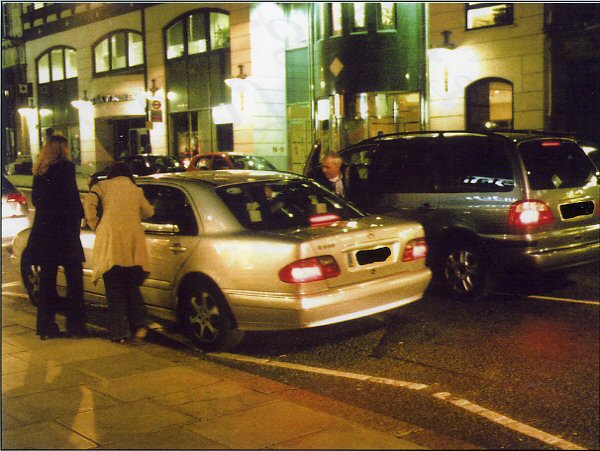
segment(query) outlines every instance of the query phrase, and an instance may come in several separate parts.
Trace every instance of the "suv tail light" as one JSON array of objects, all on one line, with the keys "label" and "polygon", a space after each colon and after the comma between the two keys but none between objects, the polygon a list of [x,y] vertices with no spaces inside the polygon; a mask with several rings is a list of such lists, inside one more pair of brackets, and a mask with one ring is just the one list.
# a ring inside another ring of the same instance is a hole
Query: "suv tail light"
[{"label": "suv tail light", "polygon": [[555,221],[552,211],[546,203],[539,200],[524,200],[512,204],[509,213],[509,225],[520,229],[527,228],[533,228],[552,223]]},{"label": "suv tail light", "polygon": [[280,270],[279,275],[280,280],[287,283],[302,283],[325,280],[339,276],[340,272],[339,266],[333,256],[320,256],[296,261],[286,266]]},{"label": "suv tail light", "polygon": [[419,239],[414,239],[408,242],[402,256],[402,261],[405,262],[421,259],[426,257],[428,250],[428,246],[424,238],[417,238]]},{"label": "suv tail light", "polygon": [[23,193],[19,192],[15,192],[17,193],[12,193],[8,194],[7,199],[8,202],[16,202],[22,205],[26,205],[27,201],[26,197]]}]

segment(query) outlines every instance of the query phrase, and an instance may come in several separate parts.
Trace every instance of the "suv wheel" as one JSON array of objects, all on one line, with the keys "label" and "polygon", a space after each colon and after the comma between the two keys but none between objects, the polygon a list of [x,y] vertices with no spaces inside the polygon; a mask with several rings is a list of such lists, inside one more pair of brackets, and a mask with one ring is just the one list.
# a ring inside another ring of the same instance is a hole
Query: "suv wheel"
[{"label": "suv wheel", "polygon": [[40,266],[34,265],[31,263],[26,252],[24,252],[21,258],[21,272],[23,283],[29,296],[30,301],[34,306],[38,306],[40,301],[40,276],[41,270]]},{"label": "suv wheel", "polygon": [[483,254],[477,246],[456,244],[447,248],[443,256],[441,272],[443,283],[447,292],[457,299],[468,301],[478,300],[487,296],[491,290],[492,284],[492,280],[491,273]]}]

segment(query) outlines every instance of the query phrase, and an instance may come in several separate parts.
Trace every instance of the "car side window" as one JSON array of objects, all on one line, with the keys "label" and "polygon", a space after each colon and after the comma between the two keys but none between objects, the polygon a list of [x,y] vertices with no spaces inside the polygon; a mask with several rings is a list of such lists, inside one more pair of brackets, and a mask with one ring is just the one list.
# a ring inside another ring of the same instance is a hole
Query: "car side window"
[{"label": "car side window", "polygon": [[495,146],[486,139],[476,141],[470,140],[458,140],[441,144],[440,148],[441,166],[445,170],[441,171],[440,191],[449,193],[466,192],[511,192],[514,186],[514,181],[512,167],[504,150],[500,147]]},{"label": "car side window", "polygon": [[427,143],[393,141],[383,143],[377,154],[377,170],[372,182],[375,192],[382,194],[389,193],[397,193],[436,192],[436,186],[432,152]]},{"label": "car side window", "polygon": [[178,226],[179,230],[178,235],[198,235],[198,227],[194,213],[190,202],[184,192],[177,188],[169,186],[159,185],[141,185],[147,199],[153,206],[155,210],[154,216],[144,221],[154,224],[170,224]]},{"label": "car side window", "polygon": [[215,159],[214,157],[213,168],[214,170],[218,170],[229,169],[229,165],[225,159],[220,157],[216,157]]}]

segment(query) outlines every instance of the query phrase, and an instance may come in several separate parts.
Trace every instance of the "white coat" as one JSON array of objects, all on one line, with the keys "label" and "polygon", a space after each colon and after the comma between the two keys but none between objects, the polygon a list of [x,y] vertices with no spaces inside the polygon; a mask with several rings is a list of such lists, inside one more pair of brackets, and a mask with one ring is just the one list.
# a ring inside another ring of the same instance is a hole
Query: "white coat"
[{"label": "white coat", "polygon": [[[98,182],[83,201],[87,223],[91,229],[96,231],[92,265],[94,284],[106,272],[116,265],[124,267],[141,266],[145,272],[149,272],[149,258],[146,239],[141,221],[154,215],[154,208],[145,197],[142,189],[136,186],[128,177],[120,176]],[[103,213],[100,221],[97,215],[97,207],[101,198]]]}]

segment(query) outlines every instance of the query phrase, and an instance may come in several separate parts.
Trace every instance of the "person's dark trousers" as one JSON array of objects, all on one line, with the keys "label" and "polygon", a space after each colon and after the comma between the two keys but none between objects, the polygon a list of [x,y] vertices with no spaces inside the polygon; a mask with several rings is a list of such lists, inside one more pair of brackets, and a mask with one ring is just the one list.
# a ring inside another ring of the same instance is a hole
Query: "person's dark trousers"
[{"label": "person's dark trousers", "polygon": [[[57,281],[58,265],[50,264],[40,265],[40,297],[37,314],[37,334],[41,336],[55,336],[59,334],[59,329],[55,321],[55,317],[58,307],[59,298],[57,292],[56,285]],[[85,333],[85,309],[83,303],[83,270],[81,261],[75,263],[60,265],[63,267],[67,284],[67,301],[65,307],[65,313],[67,321],[67,334],[72,335],[81,335]]]},{"label": "person's dark trousers", "polygon": [[106,292],[106,296],[109,304],[109,329],[112,340],[117,340],[129,338],[134,330],[147,325],[147,313],[143,298],[140,290],[140,286],[143,279],[142,274],[142,268],[139,266],[129,267],[113,266],[110,270],[103,274],[103,278]]}]

